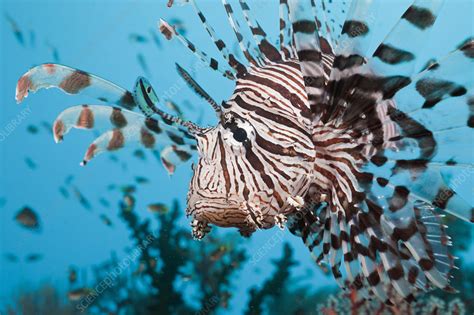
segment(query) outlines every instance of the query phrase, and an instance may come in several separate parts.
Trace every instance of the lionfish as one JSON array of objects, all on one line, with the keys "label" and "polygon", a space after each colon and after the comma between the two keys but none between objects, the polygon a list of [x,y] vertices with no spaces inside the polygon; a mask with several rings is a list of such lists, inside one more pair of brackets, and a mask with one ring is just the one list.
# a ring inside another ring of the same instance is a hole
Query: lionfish
[{"label": "lionfish", "polygon": [[[388,292],[409,302],[415,299],[416,293],[435,288],[455,291],[449,284],[454,257],[448,253],[449,240],[440,209],[470,222],[474,221],[473,207],[449,186],[441,169],[472,171],[472,155],[466,155],[462,145],[451,145],[450,132],[462,130],[468,139],[474,125],[474,97],[469,94],[474,82],[474,77],[464,73],[474,73],[474,38],[469,38],[447,56],[430,62],[422,69],[416,68],[420,61],[415,52],[422,46],[440,11],[442,0],[414,1],[406,10],[382,42],[373,51],[369,45],[375,22],[370,17],[372,0],[355,0],[349,5],[344,23],[338,26],[325,0],[281,0],[279,4],[279,44],[273,44],[253,15],[245,0],[239,0],[244,19],[254,39],[246,38],[230,2],[221,0],[245,61],[239,60],[218,36],[194,0],[190,0],[202,24],[227,64],[223,65],[201,50],[164,20],[159,21],[159,29],[167,40],[177,39],[208,67],[229,80],[235,80],[235,90],[227,101],[218,104],[183,67],[177,65],[178,72],[191,88],[212,106],[218,119],[216,127],[202,127],[166,112],[151,84],[143,77],[138,78],[134,90],[130,91],[89,73],[57,64],[44,64],[31,69],[17,82],[16,99],[20,103],[28,94],[42,88],[56,87],[69,94],[84,94],[118,106],[85,105],[70,107],[60,113],[53,126],[54,138],[58,143],[73,128],[104,131],[89,147],[81,164],[86,163],[101,152],[118,150],[132,143],[157,152],[168,172],[172,173],[178,164],[190,160],[197,150],[198,155],[188,193],[186,215],[191,217],[192,235],[200,240],[210,231],[211,225],[237,228],[243,236],[249,236],[258,229],[287,226],[290,231],[301,238],[317,262],[328,266],[341,288],[355,290],[368,299],[375,297],[390,305],[396,300]],[[465,104],[448,110],[455,97]],[[433,124],[433,117],[447,116],[442,123]]]}]

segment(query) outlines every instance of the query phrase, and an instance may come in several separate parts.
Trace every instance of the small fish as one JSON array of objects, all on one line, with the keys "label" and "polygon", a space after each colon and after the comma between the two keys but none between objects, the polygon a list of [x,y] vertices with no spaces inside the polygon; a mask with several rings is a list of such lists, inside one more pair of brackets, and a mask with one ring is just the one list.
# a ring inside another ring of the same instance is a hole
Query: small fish
[{"label": "small fish", "polygon": [[229,291],[225,291],[221,293],[221,297],[220,300],[221,306],[225,309],[227,309],[229,305],[229,301],[232,296],[230,292]]},{"label": "small fish", "polygon": [[31,253],[33,254],[29,254],[25,257],[25,261],[28,262],[36,262],[42,259],[43,257],[43,255],[38,253]]},{"label": "small fish", "polygon": [[136,270],[131,274],[134,275],[134,276],[142,274],[145,270],[146,268],[145,263],[144,261],[140,261],[138,266]]},{"label": "small fish", "polygon": [[149,259],[149,262],[150,268],[155,269],[157,265],[157,260],[153,258]]},{"label": "small fish", "polygon": [[37,168],[37,165],[30,157],[26,157],[25,160],[24,160],[29,169],[34,170]]},{"label": "small fish", "polygon": [[108,208],[110,207],[110,203],[105,199],[104,198],[100,198],[99,201],[100,204],[105,207]]},{"label": "small fish", "polygon": [[212,261],[216,261],[220,259],[228,250],[228,247],[223,245],[221,246],[215,250],[210,254],[210,260]]},{"label": "small fish", "polygon": [[52,54],[53,60],[55,63],[59,63],[60,61],[59,52],[57,48],[56,47],[52,47],[51,50],[52,50]]},{"label": "small fish", "polygon": [[110,184],[107,186],[107,190],[110,191],[114,190],[118,187],[114,184]]},{"label": "small fish", "polygon": [[0,200],[0,207],[6,206],[5,205],[7,201],[7,199],[3,197],[1,197]]},{"label": "small fish", "polygon": [[89,294],[93,292],[93,290],[89,288],[80,288],[78,289],[72,290],[68,292],[68,299],[71,301],[78,301],[80,300]]},{"label": "small fish", "polygon": [[53,60],[56,63],[60,63],[60,61],[59,52],[57,48],[48,42],[46,42],[46,46],[48,47],[51,52]]},{"label": "small fish", "polygon": [[101,214],[100,217],[101,221],[107,226],[111,227],[113,225],[111,220],[104,214]]},{"label": "small fish", "polygon": [[29,207],[25,206],[20,210],[17,213],[14,218],[19,224],[25,228],[27,228],[33,230],[39,230],[40,227],[39,218],[36,212]]},{"label": "small fish", "polygon": [[162,203],[155,203],[153,204],[149,204],[147,207],[150,212],[155,213],[161,214],[165,214],[169,212],[169,210],[168,206]]},{"label": "small fish", "polygon": [[75,196],[78,200],[81,205],[88,210],[91,210],[91,205],[90,203],[80,191],[77,187],[73,187],[73,192]]},{"label": "small fish", "polygon": [[124,211],[132,211],[134,207],[135,203],[135,198],[133,196],[129,195],[125,195],[123,199],[124,206]]},{"label": "small fish", "polygon": [[143,54],[139,53],[137,55],[137,60],[141,68],[146,76],[151,77],[147,63]]},{"label": "small fish", "polygon": [[153,41],[157,47],[157,48],[161,49],[162,43],[161,45],[161,41],[158,35],[154,29],[152,29],[150,30],[150,34],[152,37]]},{"label": "small fish", "polygon": [[240,264],[240,263],[236,261],[232,261],[230,265],[235,269],[239,268]]},{"label": "small fish", "polygon": [[133,156],[141,160],[145,160],[146,158],[145,152],[143,150],[139,149],[138,149],[133,152]]},{"label": "small fish", "polygon": [[135,180],[138,184],[144,184],[149,183],[149,182],[148,178],[141,176],[137,176],[136,175]]},{"label": "small fish", "polygon": [[69,193],[67,189],[63,186],[60,186],[59,189],[60,194],[66,199],[69,199]]},{"label": "small fish", "polygon": [[185,282],[187,282],[191,280],[192,280],[192,275],[188,274],[183,274],[182,272],[181,277],[181,279]]},{"label": "small fish", "polygon": [[23,46],[24,46],[24,38],[23,34],[18,25],[9,15],[5,14],[5,16],[9,24],[17,41]]},{"label": "small fish", "polygon": [[69,267],[68,278],[69,283],[72,284],[76,282],[78,277],[78,276],[76,268],[72,267]]},{"label": "small fish", "polygon": [[136,33],[133,33],[129,35],[129,40],[133,42],[140,43],[148,43],[149,39],[144,36]]},{"label": "small fish", "polygon": [[52,126],[49,122],[45,121],[42,121],[41,124],[43,128],[51,134],[53,134],[53,131]]},{"label": "small fish", "polygon": [[72,175],[68,175],[65,179],[64,181],[65,185],[69,186],[73,181],[74,179],[74,175],[70,174]]},{"label": "small fish", "polygon": [[136,192],[136,187],[133,185],[126,185],[121,187],[121,191],[126,194],[130,194]]},{"label": "small fish", "polygon": [[38,127],[35,126],[30,124],[30,125],[27,126],[27,131],[32,134],[37,134],[39,131]]},{"label": "small fish", "polygon": [[15,254],[11,253],[5,253],[4,256],[4,258],[8,261],[13,263],[18,262],[18,258]]},{"label": "small fish", "polygon": [[177,113],[178,117],[183,118],[183,113],[177,104],[171,101],[166,101],[165,104],[169,109]]},{"label": "small fish", "polygon": [[110,160],[117,163],[118,161],[119,163],[119,160],[117,156],[118,155],[112,154],[110,154],[109,157]]}]

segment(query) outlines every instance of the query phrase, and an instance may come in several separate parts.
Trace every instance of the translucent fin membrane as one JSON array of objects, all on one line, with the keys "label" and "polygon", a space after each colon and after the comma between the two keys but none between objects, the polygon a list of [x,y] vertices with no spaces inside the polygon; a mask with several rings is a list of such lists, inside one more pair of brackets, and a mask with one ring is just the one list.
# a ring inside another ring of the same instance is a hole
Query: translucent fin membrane
[{"label": "translucent fin membrane", "polygon": [[[332,47],[337,47],[340,43],[340,38],[345,20],[347,19],[348,13],[350,13],[351,6],[353,3],[353,1],[345,0],[340,1],[326,0],[321,0],[316,2],[318,10],[320,6],[327,18],[325,21],[326,26],[329,31],[334,42],[334,46]],[[369,14],[368,18],[371,18]]]},{"label": "translucent fin membrane", "polygon": [[55,120],[53,129],[55,141],[59,143],[72,128],[93,130],[102,133],[88,148],[81,164],[85,165],[93,158],[101,153],[108,151],[116,151],[130,145],[138,145],[144,148],[159,151],[164,166],[171,173],[177,164],[189,160],[196,149],[195,140],[184,130],[162,123],[152,118],[146,118],[139,114],[115,107],[92,105],[73,106],[63,111]]},{"label": "translucent fin membrane", "polygon": [[29,92],[35,92],[40,89],[57,88],[68,94],[83,94],[97,99],[103,102],[111,103],[128,109],[132,109],[136,106],[131,93],[127,90],[111,82],[84,71],[57,64],[44,64],[32,68],[19,79],[16,90],[16,99],[19,104],[27,97]]},{"label": "translucent fin membrane", "polygon": [[362,57],[367,57],[368,50],[372,39],[371,33],[376,19],[369,13],[376,9],[376,5],[380,5],[372,0],[358,0],[356,1],[352,1],[347,17],[343,25],[338,45],[336,49],[336,55],[351,55],[356,54]]},{"label": "translucent fin membrane", "polygon": [[[369,66],[377,75],[390,75],[411,76],[415,70],[417,59],[416,54],[424,44],[424,42],[428,39],[427,32],[435,22],[444,1],[440,0],[427,1],[417,0],[406,10],[402,17],[375,51],[373,57],[370,61]],[[406,34],[410,34],[409,40]]]}]

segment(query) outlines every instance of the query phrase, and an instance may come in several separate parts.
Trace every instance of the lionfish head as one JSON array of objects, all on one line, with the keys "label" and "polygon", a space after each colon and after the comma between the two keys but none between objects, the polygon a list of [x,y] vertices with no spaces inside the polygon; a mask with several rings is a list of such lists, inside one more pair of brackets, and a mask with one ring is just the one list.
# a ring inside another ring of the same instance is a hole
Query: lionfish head
[{"label": "lionfish head", "polygon": [[255,82],[260,89],[267,93],[261,93],[248,87],[248,82],[254,79],[251,72],[243,79],[238,81],[234,93],[228,101],[223,103],[218,114],[220,121],[218,125],[195,133],[199,155],[198,164],[193,166],[193,174],[187,198],[187,214],[193,217],[193,227],[206,227],[211,224],[223,227],[238,227],[242,235],[247,235],[260,228],[271,228],[276,224],[281,225],[288,213],[294,209],[294,197],[304,196],[310,182],[314,152],[310,129],[310,118],[301,114],[302,105],[306,101],[303,97],[299,103],[291,97],[281,97],[282,91],[273,94],[275,87],[265,86],[265,82]]}]

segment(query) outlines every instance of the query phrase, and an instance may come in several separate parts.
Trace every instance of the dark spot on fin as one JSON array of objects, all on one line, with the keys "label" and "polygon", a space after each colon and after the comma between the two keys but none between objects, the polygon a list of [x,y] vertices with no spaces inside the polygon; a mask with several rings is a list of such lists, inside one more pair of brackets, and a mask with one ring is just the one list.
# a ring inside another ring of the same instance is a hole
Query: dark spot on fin
[{"label": "dark spot on fin", "polygon": [[119,104],[127,109],[133,109],[136,105],[132,94],[128,91],[126,91],[119,101]]},{"label": "dark spot on fin", "polygon": [[439,63],[434,59],[430,59],[424,66],[421,70],[420,72],[422,72],[426,70],[430,70],[428,71],[434,70],[439,68]]},{"label": "dark spot on fin", "polygon": [[433,25],[436,19],[436,18],[431,11],[425,8],[419,7],[412,4],[403,15],[402,18],[405,19],[418,28],[423,30]]},{"label": "dark spot on fin", "polygon": [[423,78],[416,82],[416,89],[420,95],[424,97],[426,101],[422,108],[430,108],[434,106],[444,98],[448,95],[454,97],[462,96],[467,93],[466,88],[453,82],[439,79],[431,78]]},{"label": "dark spot on fin", "polygon": [[458,48],[462,51],[463,51],[464,55],[469,58],[474,58],[474,38],[469,38],[463,42]]},{"label": "dark spot on fin", "polygon": [[346,34],[350,37],[352,38],[360,36],[365,36],[369,31],[368,25],[364,23],[364,22],[352,20],[347,20],[344,24],[342,30],[342,34]]},{"label": "dark spot on fin", "polygon": [[122,128],[126,126],[127,125],[127,121],[120,108],[118,108],[114,107],[110,118],[111,123],[117,128]]},{"label": "dark spot on fin", "polygon": [[316,25],[314,21],[305,20],[301,20],[292,24],[293,28],[293,30],[295,33],[299,33],[312,34],[316,32]]},{"label": "dark spot on fin", "polygon": [[161,133],[162,131],[157,120],[151,118],[147,118],[145,121],[145,126],[152,131],[157,134]]},{"label": "dark spot on fin", "polygon": [[392,46],[388,45],[382,43],[373,54],[374,57],[378,57],[382,61],[392,65],[410,61],[414,60],[414,55],[410,52],[399,49]]},{"label": "dark spot on fin", "polygon": [[65,78],[63,80],[60,84],[59,87],[65,91],[66,92],[72,94],[76,94],[80,92],[82,90],[90,85],[91,81],[89,74],[85,72],[80,70],[77,70]]},{"label": "dark spot on fin", "polygon": [[357,66],[361,66],[362,65],[366,62],[364,58],[360,56],[355,54],[356,55],[352,55],[346,56],[340,55],[336,56],[333,63],[333,67],[334,67],[342,71],[343,70]]},{"label": "dark spot on fin", "polygon": [[184,162],[190,159],[192,156],[191,154],[183,150],[181,150],[173,146],[173,150],[179,158],[180,160]]},{"label": "dark spot on fin", "polygon": [[403,208],[406,205],[410,191],[404,186],[396,186],[394,190],[393,196],[390,198],[389,203],[389,207],[390,211],[394,212],[399,210]]},{"label": "dark spot on fin", "polygon": [[177,144],[182,145],[184,144],[184,139],[181,137],[175,134],[170,131],[166,131],[167,134],[171,140]]}]

